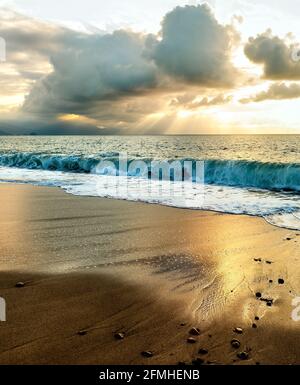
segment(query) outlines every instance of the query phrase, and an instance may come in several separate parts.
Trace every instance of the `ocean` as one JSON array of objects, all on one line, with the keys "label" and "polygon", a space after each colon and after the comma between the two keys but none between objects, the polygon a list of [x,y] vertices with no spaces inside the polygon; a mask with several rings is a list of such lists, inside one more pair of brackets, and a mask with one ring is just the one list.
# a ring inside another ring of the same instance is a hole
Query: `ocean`
[{"label": "ocean", "polygon": [[[200,209],[237,214],[244,214],[263,217],[271,224],[290,229],[300,230],[300,135],[201,135],[197,136],[50,136],[0,136],[0,183],[28,183],[36,185],[60,187],[70,194],[132,200],[193,209]],[[152,162],[164,162],[180,164],[183,170],[183,175],[186,175],[186,164],[192,164],[190,178],[177,180],[173,172],[168,180],[160,174],[154,179],[151,169]],[[127,172],[120,168],[120,157],[125,159],[128,167]],[[198,163],[203,165],[200,178],[196,177],[195,168]],[[146,171],[144,167],[129,168],[133,163],[147,166]],[[107,167],[98,169],[99,162],[106,162]],[[110,169],[109,165],[115,165],[115,170]]]}]

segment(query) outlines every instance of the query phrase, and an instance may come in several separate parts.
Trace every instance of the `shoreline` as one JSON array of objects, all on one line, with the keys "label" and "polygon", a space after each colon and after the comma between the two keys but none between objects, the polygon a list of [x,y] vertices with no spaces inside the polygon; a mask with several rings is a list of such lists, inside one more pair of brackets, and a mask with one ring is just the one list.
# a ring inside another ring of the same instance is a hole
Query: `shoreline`
[{"label": "shoreline", "polygon": [[[190,363],[198,358],[207,363],[232,364],[295,364],[300,362],[300,348],[296,341],[299,332],[300,324],[291,319],[292,298],[300,294],[299,275],[299,232],[276,227],[257,217],[177,208],[111,199],[73,196],[57,188],[12,184],[0,184],[0,197],[5,204],[0,221],[0,233],[3,241],[0,247],[1,269],[1,296],[7,300],[7,322],[0,323],[0,332],[3,343],[0,349],[0,364],[26,363],[61,364],[175,364],[179,362]],[[233,338],[240,339],[241,347],[237,351],[229,344]],[[191,336],[188,331],[195,326],[200,329],[200,336]],[[237,353],[246,351],[248,360],[237,359]],[[153,351],[153,357],[146,358],[141,355],[141,351]],[[113,334],[125,332],[123,340],[116,340]],[[232,330],[240,326],[244,331],[240,336]],[[16,289],[15,284],[23,280],[25,287]],[[186,343],[189,337],[195,338],[195,344]],[[264,300],[270,298],[274,301],[269,307]],[[208,350],[207,354],[199,355],[199,349]],[[284,278],[284,284],[278,284],[278,278]],[[85,335],[78,335],[78,331],[86,331]],[[255,296],[258,292],[262,294],[262,299]]]},{"label": "shoreline", "polygon": [[203,209],[191,207],[185,207],[169,205],[165,203],[158,202],[132,200],[120,198],[108,197],[99,197],[91,195],[84,195],[74,194],[65,190],[65,188],[57,186],[44,186],[36,184],[32,184],[27,182],[0,182],[0,186],[3,185],[8,185],[31,186],[39,188],[53,189],[60,190],[64,193],[72,196],[81,198],[113,200],[124,202],[128,202],[138,204],[147,205],[162,206],[160,207],[170,208],[178,210],[185,210],[196,211],[206,213],[210,213],[224,215],[228,215],[242,217],[247,217],[261,219],[265,221],[268,225],[273,226],[277,228],[300,233],[300,230],[293,228],[277,225],[279,224],[269,222],[264,216],[255,214],[245,213],[237,213],[231,212],[221,211],[214,209]]}]

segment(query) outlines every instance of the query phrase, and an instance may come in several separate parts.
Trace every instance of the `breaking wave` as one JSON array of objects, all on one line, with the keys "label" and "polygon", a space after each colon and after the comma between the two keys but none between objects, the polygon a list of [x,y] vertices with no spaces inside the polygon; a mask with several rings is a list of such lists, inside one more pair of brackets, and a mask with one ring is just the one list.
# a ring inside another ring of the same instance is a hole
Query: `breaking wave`
[{"label": "breaking wave", "polygon": [[[300,192],[300,163],[271,163],[255,161],[237,160],[212,160],[204,161],[204,180],[205,184],[242,187],[249,188],[249,187],[273,191],[283,191]],[[116,171],[116,175],[122,175],[119,169],[119,154],[114,152],[110,153],[102,153],[96,156],[63,155],[36,153],[9,153],[0,155],[0,166],[30,169],[35,170],[59,171],[77,173],[103,174],[112,172],[112,170],[97,167],[101,161],[111,162]],[[151,178],[151,167],[154,162],[160,162],[156,159],[142,158],[138,157],[134,159],[127,159],[127,167],[134,161],[143,161],[146,165],[146,171],[141,169],[135,169],[126,173],[127,176],[139,176]],[[194,172],[200,159],[190,159],[168,159],[170,165],[173,161],[180,162],[183,172],[185,172],[187,162],[191,162]]]}]

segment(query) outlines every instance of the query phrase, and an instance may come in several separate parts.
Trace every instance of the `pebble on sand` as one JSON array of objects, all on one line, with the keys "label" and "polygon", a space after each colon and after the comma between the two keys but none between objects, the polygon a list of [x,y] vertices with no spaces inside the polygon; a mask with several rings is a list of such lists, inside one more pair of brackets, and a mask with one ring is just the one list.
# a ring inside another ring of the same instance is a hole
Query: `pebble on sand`
[{"label": "pebble on sand", "polygon": [[115,339],[121,340],[124,339],[125,335],[124,333],[120,332],[121,333],[117,333],[114,335]]},{"label": "pebble on sand", "polygon": [[198,352],[200,355],[204,355],[208,354],[208,350],[203,348],[200,348]]},{"label": "pebble on sand", "polygon": [[191,364],[196,365],[202,365],[206,362],[204,360],[200,358],[197,358],[191,362],[193,363]]},{"label": "pebble on sand", "polygon": [[257,316],[255,316],[255,320],[258,321],[260,318]]},{"label": "pebble on sand", "polygon": [[25,283],[23,282],[20,282],[16,283],[15,287],[20,288],[24,287],[25,285]]},{"label": "pebble on sand", "polygon": [[257,298],[261,298],[262,296],[263,295],[259,292],[255,292],[257,293],[255,294]]},{"label": "pebble on sand", "polygon": [[78,335],[83,336],[84,336],[88,333],[87,332],[86,330],[80,330],[79,332],[78,330]]},{"label": "pebble on sand", "polygon": [[144,357],[148,358],[153,357],[153,353],[150,351],[145,351],[141,352],[141,355]]},{"label": "pebble on sand", "polygon": [[241,344],[239,340],[235,339],[234,338],[231,342],[231,346],[236,349],[237,349],[239,348]]},{"label": "pebble on sand", "polygon": [[191,337],[190,336],[187,340],[188,343],[192,344],[197,342],[195,338]]},{"label": "pebble on sand", "polygon": [[253,327],[254,329],[257,328],[257,324],[253,323],[252,325],[252,329]]},{"label": "pebble on sand", "polygon": [[273,304],[273,299],[264,298],[260,298],[261,301],[266,302],[267,306],[272,306]]},{"label": "pebble on sand", "polygon": [[243,333],[243,329],[239,327],[236,327],[236,329],[235,327],[233,331],[238,334],[242,334]]},{"label": "pebble on sand", "polygon": [[279,285],[280,284],[284,284],[284,279],[280,278],[278,280]]},{"label": "pebble on sand", "polygon": [[196,336],[200,335],[200,329],[195,327],[194,326],[191,330],[190,328],[189,334]]},{"label": "pebble on sand", "polygon": [[237,355],[237,357],[241,360],[246,360],[250,357],[249,356],[248,352],[244,351],[243,352],[239,352]]}]

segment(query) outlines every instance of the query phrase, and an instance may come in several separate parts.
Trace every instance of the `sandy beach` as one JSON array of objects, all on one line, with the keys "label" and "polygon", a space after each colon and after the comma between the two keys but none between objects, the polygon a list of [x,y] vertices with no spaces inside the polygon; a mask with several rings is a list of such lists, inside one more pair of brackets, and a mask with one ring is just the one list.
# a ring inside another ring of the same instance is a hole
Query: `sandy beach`
[{"label": "sandy beach", "polygon": [[[8,321],[0,323],[0,364],[176,364],[180,362],[202,364],[300,364],[299,323],[292,319],[292,299],[300,295],[300,233],[269,225],[265,220],[255,217],[179,209],[139,203],[68,195],[60,189],[8,184],[0,184],[1,209],[0,224],[0,296],[6,300]],[[231,344],[232,339],[237,339],[241,345],[235,348]],[[152,352],[151,357],[145,357],[141,352]],[[197,328],[196,336],[190,334],[192,328]],[[15,287],[18,282],[24,282],[23,287]]]}]

